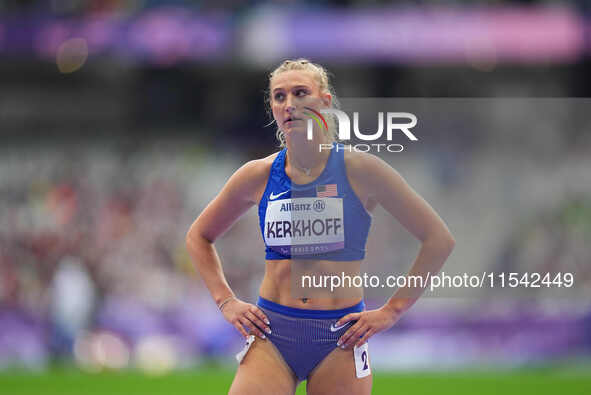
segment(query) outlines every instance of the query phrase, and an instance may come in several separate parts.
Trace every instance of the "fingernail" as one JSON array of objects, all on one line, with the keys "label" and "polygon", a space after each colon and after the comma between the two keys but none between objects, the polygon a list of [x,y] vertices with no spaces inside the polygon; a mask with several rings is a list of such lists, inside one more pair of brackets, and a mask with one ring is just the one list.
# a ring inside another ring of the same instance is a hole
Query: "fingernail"
[{"label": "fingernail", "polygon": [[262,339],[266,339],[266,337],[263,333],[261,336]]},{"label": "fingernail", "polygon": [[341,349],[345,349],[345,345],[343,345],[342,344]]},{"label": "fingernail", "polygon": [[266,328],[265,331],[269,334],[271,334],[272,333],[270,328]]},{"label": "fingernail", "polygon": [[267,325],[270,325],[270,323],[268,319],[266,319],[265,322]]},{"label": "fingernail", "polygon": [[340,339],[337,343],[337,346],[341,346],[341,342]]}]

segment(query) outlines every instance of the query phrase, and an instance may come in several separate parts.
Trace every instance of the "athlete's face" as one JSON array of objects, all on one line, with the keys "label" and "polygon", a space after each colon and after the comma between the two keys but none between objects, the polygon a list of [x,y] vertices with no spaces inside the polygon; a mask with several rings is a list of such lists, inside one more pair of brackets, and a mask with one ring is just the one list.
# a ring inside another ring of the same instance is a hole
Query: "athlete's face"
[{"label": "athlete's face", "polygon": [[288,139],[292,133],[306,133],[308,115],[304,114],[306,106],[317,111],[323,108],[329,107],[331,102],[331,95],[320,91],[319,85],[312,72],[304,70],[290,70],[278,74],[271,81],[271,104],[273,115],[278,127],[282,129]]}]

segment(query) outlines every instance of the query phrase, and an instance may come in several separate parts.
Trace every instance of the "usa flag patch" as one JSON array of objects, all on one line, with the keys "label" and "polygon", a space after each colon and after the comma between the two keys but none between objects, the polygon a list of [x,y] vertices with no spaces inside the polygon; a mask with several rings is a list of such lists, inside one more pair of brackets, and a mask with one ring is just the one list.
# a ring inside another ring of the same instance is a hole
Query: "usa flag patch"
[{"label": "usa flag patch", "polygon": [[324,185],[318,185],[316,188],[317,197],[329,197],[338,196],[337,188],[337,184],[328,184]]}]

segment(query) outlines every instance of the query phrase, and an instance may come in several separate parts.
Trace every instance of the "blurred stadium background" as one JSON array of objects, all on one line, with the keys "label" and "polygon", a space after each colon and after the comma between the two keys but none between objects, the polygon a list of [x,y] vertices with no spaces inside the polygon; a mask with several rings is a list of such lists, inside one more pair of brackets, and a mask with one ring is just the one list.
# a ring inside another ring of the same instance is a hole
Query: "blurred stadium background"
[{"label": "blurred stadium background", "polygon": [[[288,1],[94,0],[0,1],[0,345],[0,393],[224,393],[236,367],[232,357],[241,347],[241,337],[223,320],[191,264],[183,242],[189,225],[237,167],[247,160],[266,155],[278,149],[263,99],[269,70],[285,58],[303,56],[326,65],[333,74],[337,95],[344,97],[475,97],[582,98],[591,96],[591,7],[589,1],[404,1],[391,5],[384,1]],[[438,211],[453,231],[459,244],[446,266],[477,272],[485,270],[558,271],[567,262],[577,268],[576,282],[591,283],[591,137],[588,120],[575,130],[545,127],[543,118],[520,135],[487,135],[446,122],[417,150],[387,158]],[[376,372],[375,393],[498,393],[591,393],[591,302],[585,290],[562,298],[504,297],[502,290],[491,290],[469,297],[423,299],[390,331],[371,339],[372,363]],[[254,209],[217,243],[231,285],[240,297],[254,302],[263,271],[262,250]],[[410,264],[419,244],[402,229],[379,214],[369,243],[368,272],[385,274]],[[389,295],[381,290],[368,290],[368,306],[378,307]]]}]

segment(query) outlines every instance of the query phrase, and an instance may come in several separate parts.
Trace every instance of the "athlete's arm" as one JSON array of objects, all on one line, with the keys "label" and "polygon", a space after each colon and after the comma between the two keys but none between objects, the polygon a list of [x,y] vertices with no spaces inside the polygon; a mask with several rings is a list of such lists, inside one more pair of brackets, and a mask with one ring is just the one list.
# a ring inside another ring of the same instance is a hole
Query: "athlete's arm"
[{"label": "athlete's arm", "polygon": [[248,327],[262,337],[265,337],[258,329],[253,327],[252,322],[261,328],[266,329],[265,324],[261,321],[268,321],[265,315],[255,306],[239,301],[235,296],[224,275],[221,262],[214,245],[215,240],[224,233],[254,204],[262,185],[263,189],[266,178],[264,160],[256,160],[247,163],[234,173],[220,192],[207,206],[191,226],[186,236],[186,242],[187,248],[202,278],[218,306],[225,301],[222,311],[225,317],[229,321],[246,337],[247,333],[240,324]]},{"label": "athlete's arm", "polygon": [[[408,274],[414,276],[420,276],[426,281],[430,275],[437,274],[455,245],[455,241],[445,223],[428,203],[412,189],[399,173],[382,160],[373,155],[365,154],[351,156],[347,164],[347,171],[350,178],[361,187],[368,197],[381,205],[421,242],[421,248]],[[425,288],[399,288],[396,292],[381,309],[376,310],[373,317],[360,313],[351,314],[340,320],[339,324],[356,319],[359,321],[340,339],[346,346],[355,344],[361,345],[374,333],[387,329],[395,323],[403,312],[410,308],[423,292]]]},{"label": "athlete's arm", "polygon": [[[430,205],[412,189],[399,173],[382,160],[372,155],[365,156],[368,175],[364,180],[371,196],[393,216],[412,234],[422,243],[419,253],[408,275],[419,275],[426,279],[427,273],[437,274],[455,246],[455,241],[445,223]],[[400,288],[388,302],[393,311],[403,311],[409,308],[420,295],[423,290]]]}]

